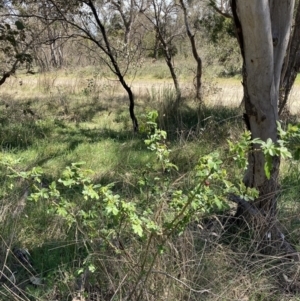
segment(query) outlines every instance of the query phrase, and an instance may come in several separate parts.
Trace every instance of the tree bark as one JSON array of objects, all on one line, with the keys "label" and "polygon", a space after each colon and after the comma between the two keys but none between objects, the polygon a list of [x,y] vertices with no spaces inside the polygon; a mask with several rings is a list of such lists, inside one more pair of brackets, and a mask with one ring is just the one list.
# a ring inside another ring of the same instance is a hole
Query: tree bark
[{"label": "tree bark", "polygon": [[[281,72],[288,44],[293,17],[294,0],[253,0],[249,1],[239,0],[232,0],[231,4],[239,42],[243,59],[243,80],[245,107],[245,119],[247,127],[251,132],[253,139],[258,138],[264,141],[270,139],[277,144],[278,101]],[[286,242],[276,219],[276,214],[279,166],[281,159],[277,156],[272,157],[272,167],[269,180],[264,171],[265,158],[259,146],[254,144],[248,155],[248,167],[243,181],[247,187],[254,187],[259,191],[259,197],[245,207],[245,202],[235,200],[238,205],[236,217],[242,216],[254,231],[254,236],[262,252],[275,253],[281,252],[290,256],[299,261],[299,255],[290,244]]]},{"label": "tree bark", "polygon": [[[294,0],[254,0],[250,1],[236,0],[232,0],[232,8],[244,62],[243,73],[243,80],[246,118],[253,138],[259,138],[265,141],[269,138],[276,144],[277,140],[278,102],[281,70],[288,43],[292,20]],[[271,179],[267,179],[264,169],[265,160],[263,154],[255,144],[249,155],[249,165],[244,180],[246,185],[250,187],[255,187],[259,192],[259,197],[255,202],[255,206],[271,216],[275,216],[276,212],[276,194],[278,183],[278,179],[279,165],[280,161],[279,157],[273,157],[272,164]]]}]

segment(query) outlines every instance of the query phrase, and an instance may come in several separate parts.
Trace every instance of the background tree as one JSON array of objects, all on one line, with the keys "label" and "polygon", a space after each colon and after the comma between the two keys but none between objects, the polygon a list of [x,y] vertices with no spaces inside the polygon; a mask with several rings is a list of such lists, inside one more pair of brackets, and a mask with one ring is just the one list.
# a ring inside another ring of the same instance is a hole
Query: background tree
[{"label": "background tree", "polygon": [[[38,11],[43,17],[38,20],[41,24],[41,26],[46,28],[45,36],[41,42],[41,46],[47,46],[48,53],[40,51],[36,51],[36,58],[39,63],[42,70],[49,70],[52,68],[61,68],[63,65],[64,57],[63,52],[63,48],[62,31],[66,32],[61,22],[52,22],[50,14],[51,14],[51,10],[48,10],[46,1],[40,1],[38,4]],[[41,52],[45,54],[43,59],[40,55]]]},{"label": "background tree", "polygon": [[[139,58],[139,48],[128,42],[127,44],[120,40],[118,36],[108,35],[108,29],[112,23],[112,18],[114,15],[110,14],[111,2],[107,1],[80,0],[76,1],[49,0],[45,0],[44,4],[47,8],[44,10],[39,10],[34,13],[21,11],[18,16],[25,18],[38,18],[47,24],[60,23],[64,25],[60,28],[73,28],[72,33],[64,32],[78,41],[82,41],[87,40],[93,43],[96,48],[88,47],[90,51],[97,51],[96,57],[107,66],[114,76],[118,79],[122,86],[126,90],[129,100],[129,110],[133,125],[134,132],[138,131],[138,122],[134,112],[135,101],[133,92],[125,77],[130,68],[131,64],[137,65],[137,61]],[[52,43],[54,39],[51,37],[52,31],[49,32]],[[84,42],[80,45],[86,45]],[[41,2],[35,2],[38,4]]]},{"label": "background tree", "polygon": [[179,82],[178,77],[176,73],[173,58],[177,52],[176,44],[175,42],[178,37],[182,36],[183,32],[183,28],[182,23],[180,25],[179,18],[179,7],[173,1],[159,0],[151,0],[147,10],[144,11],[145,16],[153,27],[156,35],[156,39],[159,41],[162,54],[170,71],[173,81],[176,92],[176,104],[178,105],[181,98],[181,91]]},{"label": "background tree", "polygon": [[221,76],[229,77],[237,74],[241,74],[242,63],[239,46],[236,38],[234,22],[233,21],[231,11],[225,14],[220,11],[221,7],[215,5],[219,3],[213,4],[210,0],[202,9],[202,14],[199,14],[198,20],[195,22],[195,26],[199,32],[201,40],[204,45],[203,50],[203,59],[207,66],[215,66],[214,72]]},{"label": "background tree", "polygon": [[202,68],[202,61],[200,56],[199,56],[196,44],[195,37],[195,32],[196,31],[192,32],[191,27],[189,23],[189,13],[187,8],[187,4],[189,5],[193,4],[189,1],[185,4],[184,0],[180,0],[180,4],[184,15],[184,21],[186,29],[187,34],[190,41],[193,56],[196,62],[196,77],[195,75],[196,83],[196,98],[200,100],[201,98],[201,88]]},{"label": "background tree", "polygon": [[16,18],[14,19],[8,19],[2,16],[2,21],[0,25],[0,42],[1,56],[0,73],[1,71],[0,85],[4,84],[7,78],[8,78],[15,73],[17,69],[24,65],[28,72],[31,68],[32,58],[30,49],[34,41],[27,38],[27,33],[26,28],[24,23]]},{"label": "background tree", "polygon": [[136,20],[139,16],[140,11],[144,10],[147,4],[146,1],[142,0],[136,1],[137,0],[119,1],[110,0],[111,5],[111,9],[118,13],[122,21],[122,25],[123,25],[125,30],[123,30],[124,36],[124,43],[126,44],[130,43],[130,40],[132,36],[132,32],[133,26],[136,22]]},{"label": "background tree", "polygon": [[230,0],[222,0],[218,1],[214,0],[208,0],[209,5],[216,11],[223,16],[227,18],[232,18],[231,8],[230,4]]},{"label": "background tree", "polygon": [[34,42],[31,47],[32,57],[40,71],[49,71],[53,69],[61,68],[64,64],[66,65],[68,61],[65,57],[64,50],[66,43],[71,35],[68,31],[68,28],[64,27],[64,23],[55,20],[57,14],[46,1],[25,1],[14,1],[10,4],[9,9],[6,13],[6,17],[11,19],[16,18],[22,19],[22,21],[26,23],[27,34],[27,38],[33,40]]}]

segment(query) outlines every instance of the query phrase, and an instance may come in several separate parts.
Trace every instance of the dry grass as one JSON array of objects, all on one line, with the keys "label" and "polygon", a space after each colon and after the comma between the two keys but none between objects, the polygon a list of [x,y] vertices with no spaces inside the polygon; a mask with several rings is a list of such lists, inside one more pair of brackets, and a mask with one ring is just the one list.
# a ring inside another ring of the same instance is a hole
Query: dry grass
[{"label": "dry grass", "polygon": [[[71,73],[64,71],[58,71],[54,73],[49,73],[33,75],[18,75],[18,77],[10,78],[5,85],[1,87],[1,92],[2,96],[14,97],[19,100],[29,98],[33,96],[41,100],[49,97],[58,98],[63,94],[68,94],[73,95],[82,93],[85,91],[93,92],[93,97],[97,96],[101,100],[104,91],[112,99],[116,97],[127,97],[125,92],[117,80],[103,76],[99,74],[84,70]],[[212,106],[217,105],[238,107],[241,103],[243,95],[243,90],[241,80],[237,78],[217,79],[206,78],[203,84],[205,104]],[[151,90],[162,91],[173,87],[173,83],[171,78],[151,78],[149,74],[146,78],[133,78],[128,80],[136,96],[137,100],[147,98],[151,94]],[[300,96],[300,86],[297,81],[292,90],[288,105],[289,110],[293,114],[298,114],[300,109],[298,100]],[[183,80],[181,87],[184,97],[190,97],[193,93],[192,77]],[[88,85],[92,80],[92,86]]]}]

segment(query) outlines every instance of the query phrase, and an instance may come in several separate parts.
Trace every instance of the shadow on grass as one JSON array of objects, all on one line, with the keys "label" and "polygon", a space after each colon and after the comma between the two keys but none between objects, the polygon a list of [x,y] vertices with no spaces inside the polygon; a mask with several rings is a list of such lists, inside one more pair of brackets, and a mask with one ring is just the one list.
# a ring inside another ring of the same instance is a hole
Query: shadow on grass
[{"label": "shadow on grass", "polygon": [[68,144],[68,149],[72,150],[76,149],[79,145],[83,143],[87,143],[91,144],[106,140],[110,140],[119,143],[131,142],[133,144],[132,146],[134,149],[136,145],[140,145],[141,142],[139,138],[142,136],[138,135],[134,135],[131,131],[123,131],[125,130],[118,131],[111,129],[89,129],[69,127],[65,127],[57,130],[57,134],[58,134],[60,141]]},{"label": "shadow on grass", "polygon": [[[183,105],[178,112],[169,112],[164,110],[160,112],[159,125],[168,132],[168,138],[173,141],[180,139],[194,140],[204,136],[208,143],[212,142],[216,143],[217,142],[221,143],[224,140],[221,138],[227,138],[227,134],[231,128],[236,128],[240,129],[244,127],[244,123],[242,117],[242,113],[240,108],[236,108],[220,106],[208,107],[203,105],[201,108],[195,108],[185,105]],[[209,135],[206,135],[208,131]]]},{"label": "shadow on grass", "polygon": [[[88,252],[84,245],[84,242],[64,240],[66,241],[56,241],[44,242],[42,245],[34,246],[28,250],[21,247],[20,245],[16,244],[9,250],[17,250],[29,254],[30,265],[23,261],[21,257],[19,259],[13,251],[7,252],[6,264],[3,273],[7,278],[12,277],[10,270],[14,272],[14,283],[7,281],[3,277],[2,281],[7,285],[5,290],[1,285],[0,291],[7,296],[7,293],[16,296],[20,296],[15,300],[50,300],[49,292],[56,295],[59,300],[73,300],[70,295],[70,288],[72,292],[80,289],[81,279],[81,274],[85,271],[84,267],[84,262],[87,258]],[[12,292],[17,288],[16,293]],[[79,270],[82,269],[82,273]]]},{"label": "shadow on grass", "polygon": [[2,126],[0,133],[0,143],[3,149],[13,149],[15,148],[20,149],[26,149],[34,143],[35,141],[44,139],[51,133],[52,129],[52,125],[48,123],[32,121],[27,121],[23,122],[12,122],[8,125]]},{"label": "shadow on grass", "polygon": [[[109,164],[109,169],[115,172],[106,175],[105,182],[115,181],[116,172],[125,173],[129,170],[139,169],[146,164],[148,159],[153,156],[144,143],[147,133],[134,134],[131,129],[127,130],[116,130],[108,128],[86,128],[80,127],[80,123],[76,123],[56,119],[52,121],[34,121],[22,124],[12,123],[7,127],[2,128],[1,137],[9,137],[9,140],[2,139],[2,147],[9,150],[16,148],[21,155],[23,150],[30,148],[38,152],[37,156],[30,165],[42,166],[52,160],[57,170],[62,170],[67,166],[74,162],[89,160],[90,167],[101,169],[101,164]],[[239,109],[220,107],[203,107],[199,110],[188,106],[183,106],[178,113],[180,119],[170,114],[160,116],[160,124],[166,127],[170,147],[181,148],[181,141],[188,142],[199,143],[199,149],[203,148],[201,144],[217,146],[223,143],[229,137],[229,132],[233,126],[239,130],[244,126]],[[173,153],[174,164],[190,166],[200,156],[188,150],[183,157]],[[105,157],[109,157],[109,163],[105,158],[101,161],[99,157]],[[22,139],[17,137],[24,135]],[[94,157],[95,163],[91,162]]]}]

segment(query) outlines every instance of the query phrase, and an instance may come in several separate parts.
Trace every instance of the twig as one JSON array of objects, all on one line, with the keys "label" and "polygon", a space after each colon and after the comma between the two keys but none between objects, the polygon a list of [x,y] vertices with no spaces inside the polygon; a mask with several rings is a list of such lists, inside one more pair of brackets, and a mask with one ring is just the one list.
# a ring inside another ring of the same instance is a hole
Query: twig
[{"label": "twig", "polygon": [[128,275],[129,274],[126,274],[119,284],[119,285],[113,295],[110,300],[112,301],[117,293],[120,289],[122,284],[123,284],[126,279]]},{"label": "twig", "polygon": [[193,292],[202,294],[205,293],[210,293],[214,295],[210,290],[211,289],[196,290],[190,287],[189,285],[175,277],[165,272],[156,270],[153,270],[150,272],[155,273],[162,274],[173,279],[174,280],[178,282]]}]

